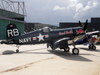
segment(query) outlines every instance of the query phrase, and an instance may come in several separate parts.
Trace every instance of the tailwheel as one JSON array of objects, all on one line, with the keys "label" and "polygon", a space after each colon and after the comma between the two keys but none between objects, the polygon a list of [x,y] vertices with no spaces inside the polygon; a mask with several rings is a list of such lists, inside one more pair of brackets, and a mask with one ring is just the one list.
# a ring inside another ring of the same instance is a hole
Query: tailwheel
[{"label": "tailwheel", "polygon": [[16,45],[17,49],[16,48],[16,53],[19,53],[19,45]]},{"label": "tailwheel", "polygon": [[79,49],[77,48],[73,48],[72,52],[74,55],[78,55],[79,53]]},{"label": "tailwheel", "polygon": [[64,48],[64,52],[69,52],[70,48],[68,47],[66,48]]},{"label": "tailwheel", "polygon": [[16,49],[16,53],[19,53],[19,49]]}]

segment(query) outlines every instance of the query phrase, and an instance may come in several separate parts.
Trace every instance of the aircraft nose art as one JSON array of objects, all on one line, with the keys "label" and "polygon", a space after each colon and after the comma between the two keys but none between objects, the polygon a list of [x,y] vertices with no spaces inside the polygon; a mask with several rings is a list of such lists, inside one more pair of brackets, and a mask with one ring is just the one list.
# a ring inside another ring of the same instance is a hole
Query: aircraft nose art
[{"label": "aircraft nose art", "polygon": [[78,30],[76,30],[77,33],[75,34],[79,34],[84,33],[84,30],[82,29]]}]

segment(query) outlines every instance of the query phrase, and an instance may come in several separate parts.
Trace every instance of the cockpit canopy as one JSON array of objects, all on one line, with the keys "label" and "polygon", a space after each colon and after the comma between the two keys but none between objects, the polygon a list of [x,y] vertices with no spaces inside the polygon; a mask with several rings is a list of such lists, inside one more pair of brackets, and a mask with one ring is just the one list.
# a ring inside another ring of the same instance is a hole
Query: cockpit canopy
[{"label": "cockpit canopy", "polygon": [[54,30],[49,27],[44,27],[43,30],[43,32],[49,32]]}]

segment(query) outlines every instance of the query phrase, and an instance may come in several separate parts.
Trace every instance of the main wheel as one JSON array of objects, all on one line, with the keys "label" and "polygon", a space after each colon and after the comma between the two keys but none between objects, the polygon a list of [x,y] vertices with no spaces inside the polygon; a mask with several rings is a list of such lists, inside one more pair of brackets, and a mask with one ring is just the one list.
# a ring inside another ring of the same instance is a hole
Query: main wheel
[{"label": "main wheel", "polygon": [[72,52],[74,55],[78,55],[79,53],[79,49],[78,48],[74,48],[72,51]]},{"label": "main wheel", "polygon": [[16,53],[19,53],[19,51],[20,50],[16,49]]},{"label": "main wheel", "polygon": [[64,52],[69,52],[70,48],[68,47],[66,48],[64,48]]},{"label": "main wheel", "polygon": [[92,49],[92,45],[89,45],[89,49]]},{"label": "main wheel", "polygon": [[96,50],[96,46],[93,45],[92,48],[94,50]]}]

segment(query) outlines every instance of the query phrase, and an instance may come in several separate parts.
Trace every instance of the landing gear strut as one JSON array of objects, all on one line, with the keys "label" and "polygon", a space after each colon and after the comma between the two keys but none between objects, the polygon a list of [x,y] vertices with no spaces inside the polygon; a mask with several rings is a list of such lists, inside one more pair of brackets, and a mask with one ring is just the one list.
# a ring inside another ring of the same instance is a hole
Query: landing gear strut
[{"label": "landing gear strut", "polygon": [[89,44],[89,49],[91,49],[96,50],[96,46],[92,44],[90,46]]},{"label": "landing gear strut", "polygon": [[72,50],[72,54],[77,55],[79,54],[79,49],[75,47],[75,44],[73,39],[73,44],[74,48]]}]

